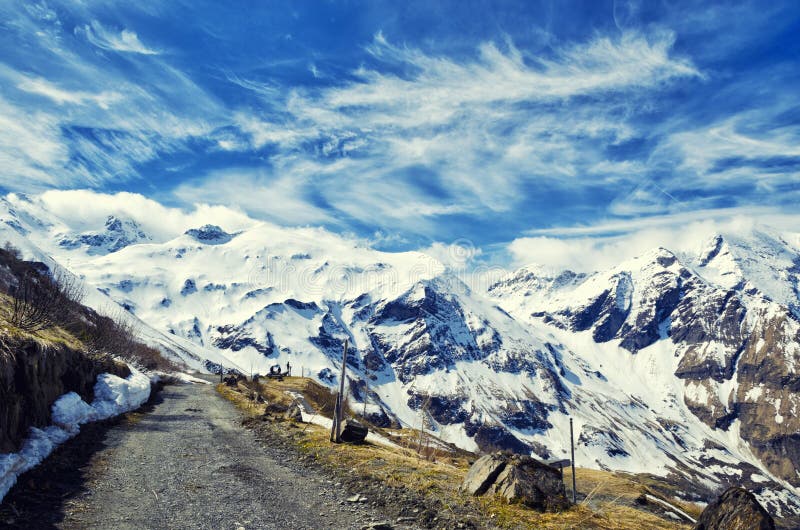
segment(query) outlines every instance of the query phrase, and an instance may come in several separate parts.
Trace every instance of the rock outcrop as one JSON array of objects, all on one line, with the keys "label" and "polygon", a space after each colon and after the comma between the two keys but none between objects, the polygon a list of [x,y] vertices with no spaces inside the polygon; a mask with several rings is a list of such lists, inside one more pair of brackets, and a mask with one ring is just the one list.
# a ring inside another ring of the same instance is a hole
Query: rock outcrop
[{"label": "rock outcrop", "polygon": [[473,464],[461,486],[461,490],[475,496],[491,493],[502,495],[509,503],[518,503],[542,511],[556,512],[566,509],[570,504],[567,498],[562,476],[559,471],[531,457],[519,455],[507,456],[500,452],[482,457]]},{"label": "rock outcrop", "polygon": [[199,228],[191,229],[186,231],[185,234],[193,238],[200,243],[215,245],[223,244],[228,242],[236,235],[225,232],[220,226],[208,224]]},{"label": "rock outcrop", "polygon": [[83,247],[89,255],[102,255],[115,252],[137,243],[149,242],[153,239],[142,230],[141,226],[135,221],[131,219],[120,219],[112,215],[108,217],[103,230],[83,233],[75,235],[63,235],[58,243],[60,247],[71,250]]},{"label": "rock outcrop", "polygon": [[727,490],[718,498],[705,508],[695,526],[693,530],[775,530],[775,524],[772,518],[758,502],[753,494],[742,488],[732,487]]}]

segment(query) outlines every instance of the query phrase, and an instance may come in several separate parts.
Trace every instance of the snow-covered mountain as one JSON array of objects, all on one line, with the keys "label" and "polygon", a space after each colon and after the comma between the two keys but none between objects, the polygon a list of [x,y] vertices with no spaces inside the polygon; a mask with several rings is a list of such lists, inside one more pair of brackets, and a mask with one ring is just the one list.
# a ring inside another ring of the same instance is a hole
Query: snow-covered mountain
[{"label": "snow-covered mountain", "polygon": [[135,221],[128,219],[120,219],[112,215],[108,217],[102,230],[83,233],[76,235],[63,235],[58,242],[59,246],[69,249],[83,249],[88,255],[102,255],[115,252],[133,244],[150,241],[151,237],[147,235]]},{"label": "snow-covered mountain", "polygon": [[98,298],[113,301],[182,347],[171,350],[194,368],[211,370],[221,364],[247,372],[266,372],[272,364],[286,365],[334,386],[344,338],[352,345],[350,389],[356,402],[365,400],[374,422],[430,425],[444,438],[468,449],[506,448],[547,457],[568,457],[570,416],[575,421],[579,465],[670,476],[687,496],[704,495],[724,483],[744,484],[759,493],[775,514],[800,513],[800,443],[797,407],[800,400],[800,334],[798,288],[799,250],[768,229],[714,236],[701,251],[687,256],[659,248],[607,270],[588,274],[527,268],[512,272],[485,290],[474,289],[436,259],[421,252],[385,253],[317,228],[279,228],[265,223],[230,231],[209,222],[170,238],[147,234],[141,219],[119,214],[97,227],[75,226],[48,211],[39,200],[14,196],[0,203],[1,236],[18,246],[42,249],[99,289]]}]

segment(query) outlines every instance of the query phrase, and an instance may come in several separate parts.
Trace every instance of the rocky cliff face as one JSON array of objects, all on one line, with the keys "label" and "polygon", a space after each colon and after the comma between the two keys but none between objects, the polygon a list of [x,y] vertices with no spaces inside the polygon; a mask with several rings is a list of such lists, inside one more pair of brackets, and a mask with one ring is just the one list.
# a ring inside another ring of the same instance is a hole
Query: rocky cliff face
[{"label": "rocky cliff face", "polygon": [[784,310],[772,311],[766,310],[754,327],[738,363],[738,387],[731,397],[732,407],[741,423],[741,435],[771,472],[795,485],[800,486],[800,424],[800,338],[800,326],[791,313]]},{"label": "rocky cliff face", "polygon": [[[761,266],[767,272],[758,277],[767,284],[762,291],[756,281],[742,281],[742,263],[755,267],[752,259],[738,258],[722,236],[711,241],[694,268],[663,248],[608,271],[564,283],[553,289],[554,282],[547,278],[536,281],[530,274],[513,276],[495,284],[490,290],[514,316],[544,323],[575,333],[588,333],[595,343],[611,343],[630,352],[632,363],[641,350],[658,346],[675,359],[670,374],[683,383],[682,401],[693,415],[715,431],[723,432],[735,429],[771,473],[795,485],[800,485],[798,453],[800,448],[796,415],[799,396],[800,338],[798,321],[791,304],[781,305],[764,293],[785,293],[786,289],[772,283],[776,277],[793,286],[793,269],[796,258],[784,260],[787,271]],[[620,441],[607,436],[601,446],[613,451],[619,450]],[[701,274],[715,266],[714,278],[723,277],[722,285],[710,281]],[[581,433],[584,444],[596,443],[590,429]],[[727,264],[729,271],[721,272]]]}]

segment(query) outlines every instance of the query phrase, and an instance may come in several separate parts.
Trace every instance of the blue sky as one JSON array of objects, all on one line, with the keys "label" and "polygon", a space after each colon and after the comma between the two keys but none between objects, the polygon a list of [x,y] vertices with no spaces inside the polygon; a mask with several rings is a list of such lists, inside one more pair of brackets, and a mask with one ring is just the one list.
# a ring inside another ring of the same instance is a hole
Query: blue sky
[{"label": "blue sky", "polygon": [[104,192],[132,191],[172,206],[189,207],[196,203],[223,204],[284,225],[323,225],[334,231],[371,239],[378,248],[413,248],[465,238],[488,250],[524,238],[616,235],[649,227],[737,216],[764,217],[800,214],[800,2],[567,1],[477,2],[203,2],[107,2],[74,0],[46,2],[4,2],[0,7],[0,186],[6,191],[35,193],[50,189],[86,188]]}]

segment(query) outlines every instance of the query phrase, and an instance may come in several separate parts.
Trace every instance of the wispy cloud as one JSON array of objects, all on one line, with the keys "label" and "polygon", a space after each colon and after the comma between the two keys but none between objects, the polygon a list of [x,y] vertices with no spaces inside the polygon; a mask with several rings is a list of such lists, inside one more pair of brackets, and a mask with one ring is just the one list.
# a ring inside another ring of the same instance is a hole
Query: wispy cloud
[{"label": "wispy cloud", "polygon": [[126,53],[133,53],[145,55],[157,55],[161,53],[160,51],[146,46],[140,40],[136,32],[126,29],[117,30],[105,27],[99,22],[94,20],[89,24],[76,29],[76,34],[83,34],[89,42],[95,46],[105,50]]},{"label": "wispy cloud", "polygon": [[[214,3],[190,13],[164,2],[118,3],[111,9],[101,3],[54,0],[47,3],[0,3],[5,32],[0,37],[0,79],[5,89],[0,100],[1,186],[9,189],[136,186],[183,203],[236,204],[253,215],[285,224],[323,224],[368,237],[377,231],[406,242],[471,238],[494,242],[511,240],[529,228],[568,230],[562,234],[530,231],[528,237],[577,237],[568,231],[628,224],[646,231],[671,215],[691,221],[752,208],[769,200],[785,205],[798,200],[800,126],[792,86],[797,82],[793,35],[771,36],[791,29],[786,7],[764,7],[751,2],[703,7],[674,4],[637,9],[635,3],[616,2],[613,10],[594,9],[559,15],[560,7],[524,8],[520,21],[492,12],[503,33],[481,20],[468,32],[444,23],[382,17],[384,7],[361,19],[342,3],[325,4],[332,12],[312,20],[292,11],[280,25],[281,9],[252,7],[258,27]],[[325,20],[345,20],[344,11],[357,17],[346,33],[333,37]],[[784,63],[764,59],[782,46],[788,49]],[[482,14],[467,13],[457,24],[476,21]]]},{"label": "wispy cloud", "polygon": [[767,130],[753,129],[753,122],[763,115],[763,110],[758,112],[743,112],[732,117],[728,117],[717,123],[673,134],[663,146],[664,151],[677,150],[681,156],[681,169],[691,170],[708,177],[714,174],[722,174],[720,163],[726,160],[740,161],[742,166],[749,162],[756,162],[774,157],[800,157],[800,124],[790,127],[777,128],[769,126]]},{"label": "wispy cloud", "polygon": [[291,219],[293,225],[334,223],[335,220],[327,210],[313,205],[307,194],[309,189],[305,178],[299,175],[287,175],[283,177],[275,177],[263,171],[246,168],[227,168],[207,174],[202,182],[190,181],[182,183],[172,193],[182,201],[188,203],[235,204],[247,211],[257,214],[259,218],[285,223],[287,219]]},{"label": "wispy cloud", "polygon": [[[222,121],[225,114],[218,102],[184,73],[158,57],[148,57],[156,51],[144,46],[135,34],[129,31],[113,31],[95,22],[76,32],[92,38],[91,44],[79,38],[60,17],[81,17],[85,5],[52,8],[6,5],[0,7],[0,14],[9,21],[7,38],[24,43],[19,53],[35,49],[31,60],[26,59],[0,63],[0,80],[7,89],[0,104],[0,122],[4,123],[0,155],[6,163],[0,178],[0,186],[10,190],[33,191],[50,187],[101,186],[140,179],[137,166],[163,155],[183,149],[190,139],[207,137]],[[95,46],[131,53],[124,63],[110,62],[106,56],[97,53]]]},{"label": "wispy cloud", "polygon": [[103,109],[108,109],[110,104],[114,102],[119,101],[122,97],[119,93],[111,91],[105,91],[98,93],[91,93],[78,90],[72,91],[63,89],[43,78],[33,78],[22,75],[20,81],[16,87],[26,92],[40,95],[46,97],[60,105],[65,103],[82,105],[88,102],[94,103]]},{"label": "wispy cloud", "polygon": [[[271,101],[282,98],[286,105],[279,122],[240,113],[235,122],[256,149],[270,144],[280,150],[272,159],[276,170],[311,184],[315,195],[323,198],[329,209],[351,218],[381,226],[399,221],[423,230],[441,216],[473,214],[486,209],[499,212],[512,210],[525,195],[519,188],[532,181],[595,180],[636,176],[635,163],[609,161],[602,151],[607,144],[621,143],[636,134],[635,127],[624,118],[630,103],[674,80],[703,78],[689,59],[670,55],[675,35],[663,31],[648,35],[630,32],[616,38],[600,37],[558,49],[547,57],[528,57],[511,42],[481,44],[473,56],[459,60],[393,44],[380,32],[366,48],[374,61],[371,67],[363,66],[353,72],[355,80],[318,89],[296,89],[282,96],[273,86],[229,76],[231,81]],[[306,176],[311,170],[316,178],[309,180]]]}]

